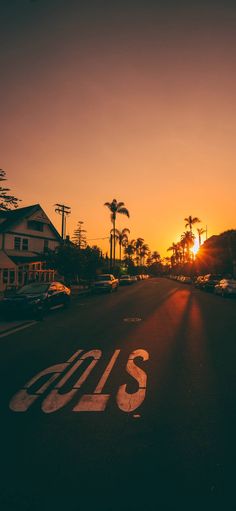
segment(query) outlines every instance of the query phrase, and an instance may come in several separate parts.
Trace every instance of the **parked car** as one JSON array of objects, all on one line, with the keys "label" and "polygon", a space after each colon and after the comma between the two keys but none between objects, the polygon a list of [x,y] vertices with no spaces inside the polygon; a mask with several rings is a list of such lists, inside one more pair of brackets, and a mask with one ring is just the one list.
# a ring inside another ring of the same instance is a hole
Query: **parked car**
[{"label": "parked car", "polygon": [[133,278],[129,275],[122,275],[119,280],[120,285],[130,285],[134,283],[134,282]]},{"label": "parked car", "polygon": [[116,278],[111,274],[102,274],[97,276],[95,281],[93,283],[91,288],[92,292],[96,293],[97,292],[108,292],[117,291],[118,289],[119,284],[119,280]]},{"label": "parked car", "polygon": [[3,316],[10,320],[17,316],[24,317],[30,316],[36,318],[41,319],[46,312],[53,308],[61,306],[67,307],[70,303],[70,299],[71,291],[68,287],[61,283],[56,281],[50,283],[34,282],[26,285],[15,291],[14,293],[6,294],[1,303],[1,308]]},{"label": "parked car", "polygon": [[189,276],[183,276],[181,280],[181,282],[185,283],[186,284],[192,284],[192,278]]},{"label": "parked car", "polygon": [[195,279],[194,284],[196,288],[200,288],[204,281],[205,276],[201,275],[202,276],[199,276]]},{"label": "parked car", "polygon": [[220,295],[225,297],[228,296],[228,297],[233,296],[231,297],[236,296],[236,280],[232,279],[223,279],[215,285],[214,292],[216,294],[220,294]]},{"label": "parked car", "polygon": [[222,275],[209,274],[205,276],[200,285],[200,289],[210,292],[213,292],[215,287],[219,282],[222,278]]}]

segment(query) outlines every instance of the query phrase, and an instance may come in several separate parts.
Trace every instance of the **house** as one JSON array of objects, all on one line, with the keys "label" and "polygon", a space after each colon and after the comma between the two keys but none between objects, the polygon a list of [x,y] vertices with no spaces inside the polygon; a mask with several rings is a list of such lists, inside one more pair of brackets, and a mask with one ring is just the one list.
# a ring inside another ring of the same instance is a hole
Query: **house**
[{"label": "house", "polygon": [[51,281],[54,277],[54,271],[46,269],[45,258],[45,253],[49,250],[54,250],[61,242],[61,237],[56,229],[39,204],[8,211],[0,210],[0,290],[4,290],[8,286],[20,286],[32,279],[37,279],[43,281]]}]

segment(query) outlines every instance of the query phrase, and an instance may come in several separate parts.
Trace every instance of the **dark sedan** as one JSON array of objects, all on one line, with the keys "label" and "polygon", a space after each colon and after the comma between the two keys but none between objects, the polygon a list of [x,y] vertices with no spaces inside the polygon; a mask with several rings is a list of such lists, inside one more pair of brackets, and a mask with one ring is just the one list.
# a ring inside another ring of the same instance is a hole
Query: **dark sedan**
[{"label": "dark sedan", "polygon": [[70,289],[60,282],[55,282],[45,283],[36,282],[27,284],[12,294],[3,298],[1,305],[2,315],[8,319],[12,319],[16,317],[33,317],[39,319],[41,319],[45,313],[51,309],[63,306],[65,307],[69,306],[71,293]]}]

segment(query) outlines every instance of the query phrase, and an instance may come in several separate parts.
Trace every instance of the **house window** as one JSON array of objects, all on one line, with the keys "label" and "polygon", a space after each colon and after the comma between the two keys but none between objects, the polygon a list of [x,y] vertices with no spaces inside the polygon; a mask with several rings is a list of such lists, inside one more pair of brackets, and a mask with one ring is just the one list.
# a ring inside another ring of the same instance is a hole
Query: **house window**
[{"label": "house window", "polygon": [[9,283],[12,284],[15,282],[15,272],[14,270],[10,270],[9,275],[10,279],[9,277]]},{"label": "house window", "polygon": [[43,232],[44,226],[45,225],[41,222],[33,220],[31,220],[27,222],[27,225],[28,229],[32,230],[37,231]]},{"label": "house window", "polygon": [[14,249],[16,250],[20,250],[21,248],[21,238],[19,237],[15,237],[14,240]]},{"label": "house window", "polygon": [[22,251],[28,251],[28,239],[23,238],[22,243]]},{"label": "house window", "polygon": [[8,284],[8,269],[4,269],[3,272],[3,282],[4,284]]}]

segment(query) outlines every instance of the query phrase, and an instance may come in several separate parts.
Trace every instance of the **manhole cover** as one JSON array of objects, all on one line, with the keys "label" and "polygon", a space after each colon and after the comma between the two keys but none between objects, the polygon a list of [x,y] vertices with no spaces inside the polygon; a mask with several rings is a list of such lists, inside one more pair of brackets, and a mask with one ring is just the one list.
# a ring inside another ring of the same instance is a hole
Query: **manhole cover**
[{"label": "manhole cover", "polygon": [[142,321],[142,319],[138,317],[127,317],[129,318],[124,318],[123,321],[126,322],[134,323]]}]

